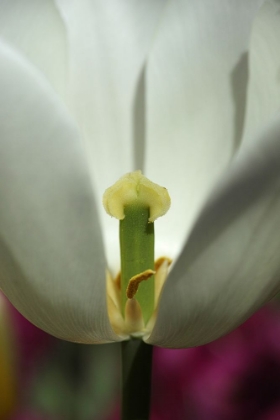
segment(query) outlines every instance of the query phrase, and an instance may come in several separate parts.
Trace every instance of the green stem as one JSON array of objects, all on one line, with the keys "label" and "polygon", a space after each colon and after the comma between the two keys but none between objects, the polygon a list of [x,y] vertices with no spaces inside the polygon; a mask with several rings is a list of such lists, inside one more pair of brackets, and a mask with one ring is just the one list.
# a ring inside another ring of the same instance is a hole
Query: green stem
[{"label": "green stem", "polygon": [[138,339],[130,339],[132,340],[122,342],[122,386],[123,390],[122,399],[122,420],[149,420],[150,403],[151,393],[151,383],[152,361],[153,346],[149,345]]}]

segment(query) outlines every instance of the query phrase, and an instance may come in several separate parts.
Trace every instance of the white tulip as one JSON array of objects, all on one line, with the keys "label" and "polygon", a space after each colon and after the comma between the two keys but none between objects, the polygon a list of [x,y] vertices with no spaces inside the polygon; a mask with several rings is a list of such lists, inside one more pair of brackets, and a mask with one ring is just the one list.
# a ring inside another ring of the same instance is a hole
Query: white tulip
[{"label": "white tulip", "polygon": [[153,181],[167,188],[173,202],[168,214],[156,222],[156,256],[166,255],[174,260],[162,291],[154,328],[146,339],[148,343],[168,347],[197,346],[215,339],[236,327],[280,290],[280,75],[280,4],[275,0],[264,2],[260,0],[39,0],[3,0],[0,6],[0,286],[18,310],[38,327],[62,339],[86,343],[102,343],[122,340],[111,327],[107,311],[105,274],[108,269],[115,275],[119,269],[119,259],[117,222],[106,215],[102,205],[102,192],[125,173],[140,169]]}]

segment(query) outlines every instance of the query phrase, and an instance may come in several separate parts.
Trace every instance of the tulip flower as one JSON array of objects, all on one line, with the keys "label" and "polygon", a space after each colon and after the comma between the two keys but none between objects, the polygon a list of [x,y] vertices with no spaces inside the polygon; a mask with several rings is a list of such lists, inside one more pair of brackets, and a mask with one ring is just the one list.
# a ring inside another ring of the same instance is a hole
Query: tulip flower
[{"label": "tulip flower", "polygon": [[161,292],[154,327],[145,339],[147,343],[172,348],[195,346],[217,339],[244,321],[280,289],[279,181],[280,171],[279,65],[280,7],[276,0],[223,1],[150,1],[58,0],[41,2],[27,0],[2,3],[0,7],[1,32],[0,55],[0,128],[0,190],[1,288],[16,308],[28,319],[40,328],[62,339],[86,343],[114,342],[123,339],[112,328],[108,317],[105,274],[107,270],[116,275],[120,267],[116,221],[107,216],[102,206],[102,192],[124,174],[139,169],[150,179],[167,188],[172,200],[171,210],[156,225],[155,257],[167,256],[173,260],[173,266]]},{"label": "tulip flower", "polygon": [[2,3],[0,7],[0,194],[1,288],[16,308],[28,319],[40,328],[62,339],[86,343],[114,342],[129,338],[110,323],[107,306],[106,273],[116,276],[120,268],[116,221],[107,216],[102,206],[103,192],[125,174],[139,169],[152,181],[167,188],[172,200],[170,212],[156,222],[155,257],[165,256],[173,260],[170,273],[161,290],[153,316],[153,326],[142,336],[147,343],[172,348],[195,346],[212,341],[232,330],[272,297],[280,289],[279,180],[280,170],[279,67],[280,9],[277,0],[226,1],[222,0],[171,1],[49,0],[42,2],[28,0]]}]

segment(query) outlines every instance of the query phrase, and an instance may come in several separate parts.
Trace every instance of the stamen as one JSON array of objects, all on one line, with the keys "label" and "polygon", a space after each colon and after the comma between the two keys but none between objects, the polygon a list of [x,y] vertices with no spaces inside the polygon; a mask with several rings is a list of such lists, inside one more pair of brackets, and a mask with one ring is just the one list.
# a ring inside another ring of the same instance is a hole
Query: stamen
[{"label": "stamen", "polygon": [[134,276],[130,279],[126,290],[126,294],[128,299],[132,299],[135,295],[141,282],[147,280],[156,273],[154,270],[148,269],[143,272],[138,274]]},{"label": "stamen", "polygon": [[157,272],[158,270],[164,262],[167,262],[169,268],[170,264],[171,266],[172,261],[173,260],[168,257],[164,257],[166,256],[162,257],[159,257],[155,262],[155,271]]},{"label": "stamen", "polygon": [[141,336],[144,329],[144,322],[141,308],[137,300],[132,298],[127,300],[125,308],[125,329],[126,333],[134,335],[139,335]]},{"label": "stamen", "polygon": [[166,257],[161,257],[155,262],[155,266],[157,266],[157,262],[158,264],[161,259],[161,263],[162,264],[158,265],[155,277],[155,309],[157,309],[159,298],[160,295],[164,284],[168,274],[168,268],[171,263],[172,260]]},{"label": "stamen", "polygon": [[119,272],[115,278],[114,281],[119,290],[121,289],[121,272]]},{"label": "stamen", "polygon": [[116,283],[111,276],[109,271],[107,269],[106,271],[106,286],[107,294],[114,303],[116,307],[120,310],[120,304],[121,306],[120,297],[120,290]]}]

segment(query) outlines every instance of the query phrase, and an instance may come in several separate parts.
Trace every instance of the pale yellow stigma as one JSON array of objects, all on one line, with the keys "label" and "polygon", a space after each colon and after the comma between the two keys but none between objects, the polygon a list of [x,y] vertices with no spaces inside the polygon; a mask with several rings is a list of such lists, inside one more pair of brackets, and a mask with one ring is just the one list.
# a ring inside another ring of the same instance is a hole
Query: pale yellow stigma
[{"label": "pale yellow stigma", "polygon": [[126,174],[122,177],[112,186],[106,190],[103,196],[103,204],[105,209],[108,214],[120,220],[123,220],[125,216],[124,212],[124,208],[130,205],[136,204],[145,207],[149,208],[149,222],[154,222],[159,217],[164,215],[168,210],[170,206],[170,198],[167,189],[152,182],[142,175],[141,171],[140,170]]}]

